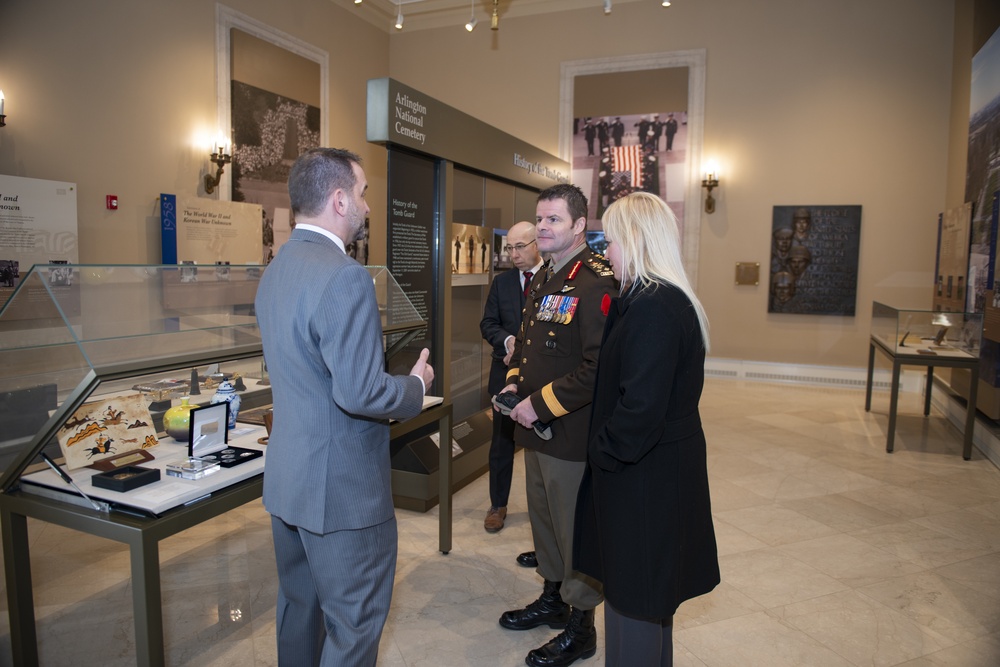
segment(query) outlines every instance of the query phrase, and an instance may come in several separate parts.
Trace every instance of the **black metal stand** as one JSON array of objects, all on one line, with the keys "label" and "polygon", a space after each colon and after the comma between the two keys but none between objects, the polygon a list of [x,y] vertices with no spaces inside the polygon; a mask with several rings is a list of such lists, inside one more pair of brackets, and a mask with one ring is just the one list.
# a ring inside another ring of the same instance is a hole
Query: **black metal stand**
[{"label": "black metal stand", "polygon": [[933,383],[933,372],[935,366],[967,369],[971,371],[971,378],[964,434],[963,458],[968,461],[971,457],[976,408],[979,373],[979,359],[974,357],[950,357],[939,355],[901,354],[893,351],[873,335],[870,339],[870,346],[867,373],[865,410],[870,412],[875,353],[877,349],[888,357],[892,363],[892,379],[890,393],[890,403],[886,450],[890,454],[894,449],[894,435],[896,423],[900,374],[902,365],[923,366],[927,368],[926,389],[924,404],[924,416],[930,415],[931,395]]}]

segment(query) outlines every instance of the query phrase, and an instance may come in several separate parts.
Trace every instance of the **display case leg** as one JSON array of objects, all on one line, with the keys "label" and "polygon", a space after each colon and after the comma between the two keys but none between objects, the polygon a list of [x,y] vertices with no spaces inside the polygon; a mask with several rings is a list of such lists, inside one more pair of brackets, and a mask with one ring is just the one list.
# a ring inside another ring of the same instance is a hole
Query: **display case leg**
[{"label": "display case leg", "polygon": [[971,374],[969,396],[967,407],[967,411],[964,436],[963,460],[971,460],[975,422],[975,418],[977,406],[978,380],[979,371],[978,366],[972,368]]},{"label": "display case leg", "polygon": [[890,403],[887,439],[886,452],[892,453],[894,448],[894,435],[896,423],[896,416],[897,412],[900,372],[900,364],[893,360],[892,381],[890,391]]},{"label": "display case leg", "polygon": [[452,419],[451,406],[448,406],[446,413],[440,420],[439,442],[441,443],[439,450],[439,550],[445,554],[450,552],[452,545],[452,454],[451,449]]},{"label": "display case leg", "polygon": [[867,372],[866,393],[865,410],[866,412],[870,411],[871,403],[873,376],[875,352],[875,347],[874,343],[870,343]]},{"label": "display case leg", "polygon": [[924,416],[930,416],[931,398],[931,393],[933,384],[934,370],[934,366],[927,366],[926,387],[924,409]]},{"label": "display case leg", "polygon": [[130,552],[137,665],[153,667],[162,667],[165,663],[163,640],[162,611],[158,549],[158,540],[141,533],[131,545]]},{"label": "display case leg", "polygon": [[38,666],[38,655],[33,600],[29,547],[26,516],[13,513],[6,509],[1,509],[1,514],[5,578],[7,593],[11,644],[13,664],[28,667]]}]

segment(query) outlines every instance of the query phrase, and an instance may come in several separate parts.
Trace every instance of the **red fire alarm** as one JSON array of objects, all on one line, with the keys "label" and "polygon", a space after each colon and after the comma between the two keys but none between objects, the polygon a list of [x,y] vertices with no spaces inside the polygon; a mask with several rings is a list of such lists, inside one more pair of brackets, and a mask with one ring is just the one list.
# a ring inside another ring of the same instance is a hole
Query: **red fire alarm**
[{"label": "red fire alarm", "polygon": [[117,195],[106,195],[106,208],[109,210],[118,210],[118,199]]}]

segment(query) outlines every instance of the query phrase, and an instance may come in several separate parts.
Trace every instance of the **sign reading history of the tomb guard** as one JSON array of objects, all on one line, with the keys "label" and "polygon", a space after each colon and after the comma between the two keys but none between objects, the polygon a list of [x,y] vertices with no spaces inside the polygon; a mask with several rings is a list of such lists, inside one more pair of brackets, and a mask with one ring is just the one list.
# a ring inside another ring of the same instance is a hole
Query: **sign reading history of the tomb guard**
[{"label": "sign reading history of the tomb guard", "polygon": [[520,183],[542,189],[556,184],[569,182],[570,164],[471,116],[389,78],[368,80],[367,121],[367,138],[370,142],[395,144]]},{"label": "sign reading history of the tomb guard", "polygon": [[262,209],[260,205],[163,194],[161,201],[162,262],[166,264],[180,263],[250,265],[260,264],[262,259]]},{"label": "sign reading history of the tomb guard", "polygon": [[[434,165],[430,160],[398,151],[390,151],[388,167],[389,203],[387,263],[389,270],[422,319],[431,323],[437,316],[434,280],[435,273],[434,241],[436,237],[434,217]],[[432,339],[433,330],[429,327],[392,360],[391,372],[406,372],[412,366],[423,347],[435,350]],[[389,309],[394,304],[384,304]]]}]

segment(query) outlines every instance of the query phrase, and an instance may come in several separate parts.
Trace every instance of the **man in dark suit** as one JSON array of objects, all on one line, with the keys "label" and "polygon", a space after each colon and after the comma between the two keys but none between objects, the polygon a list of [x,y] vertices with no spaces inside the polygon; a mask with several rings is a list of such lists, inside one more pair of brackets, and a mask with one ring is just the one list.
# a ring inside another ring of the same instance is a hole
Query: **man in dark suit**
[{"label": "man in dark suit", "polygon": [[666,136],[666,151],[672,151],[673,141],[678,129],[678,125],[677,121],[674,117],[674,114],[669,114],[664,128]]},{"label": "man in dark suit", "polygon": [[[524,221],[516,223],[508,232],[505,249],[515,267],[497,275],[491,285],[480,326],[483,339],[493,347],[488,389],[491,395],[499,393],[505,385],[507,368],[514,346],[514,341],[521,322],[527,288],[541,267],[541,258],[537,248],[534,223]],[[489,464],[490,507],[484,521],[486,532],[494,533],[503,529],[512,478],[514,453],[514,422],[498,412],[494,412]]]},{"label": "man in dark suit", "polygon": [[279,666],[375,666],[379,641],[389,608],[397,553],[397,530],[390,485],[389,418],[404,419],[417,415],[434,375],[424,349],[408,377],[385,374],[381,323],[372,280],[366,269],[345,254],[345,246],[360,237],[369,209],[364,197],[368,185],[357,155],[343,150],[320,148],[303,153],[291,169],[288,188],[296,227],[264,273],[256,297],[256,313],[269,370],[276,418],[269,439],[263,494],[264,506],[272,516],[272,530],[279,581],[276,620]]},{"label": "man in dark suit", "polygon": [[[540,192],[536,207],[537,246],[549,258],[541,275],[533,278],[503,391],[516,392],[521,399],[509,416],[522,427],[515,430],[515,443],[525,449],[526,493],[539,574],[545,579],[542,595],[524,608],[505,612],[498,622],[509,630],[525,630],[542,625],[566,630],[525,657],[529,667],[560,667],[595,654],[597,638],[593,611],[602,600],[600,583],[572,569],[572,549],[576,498],[586,464],[590,410],[601,338],[612,296],[619,292],[608,261],[588,248],[586,240],[588,201],[579,188],[563,183]],[[549,424],[549,438],[543,438],[532,426],[537,421]]]}]

